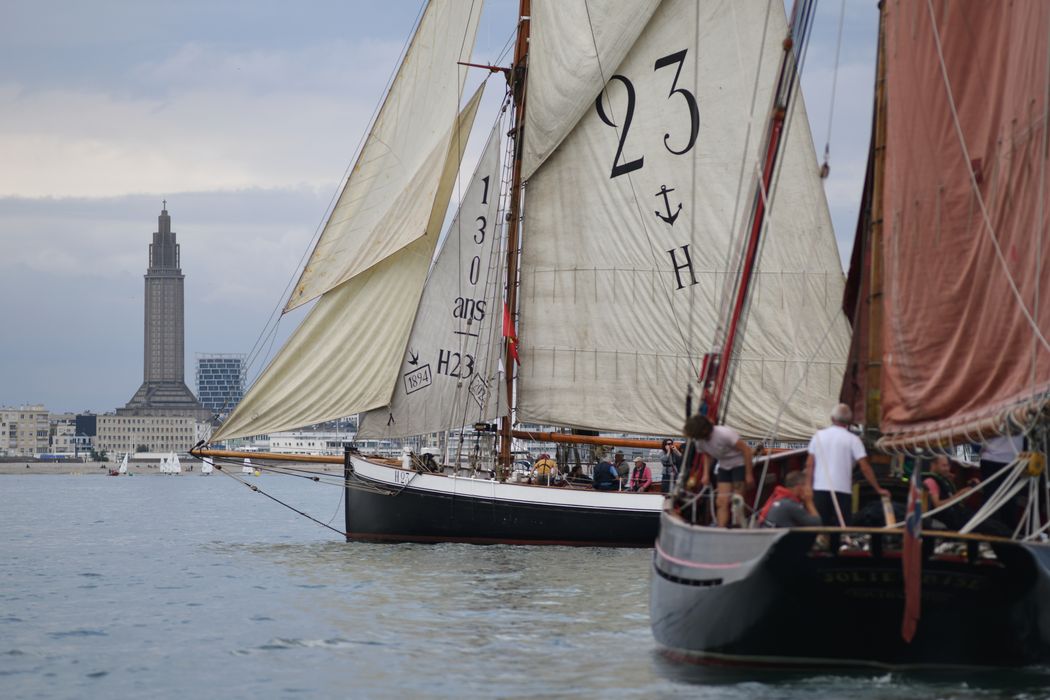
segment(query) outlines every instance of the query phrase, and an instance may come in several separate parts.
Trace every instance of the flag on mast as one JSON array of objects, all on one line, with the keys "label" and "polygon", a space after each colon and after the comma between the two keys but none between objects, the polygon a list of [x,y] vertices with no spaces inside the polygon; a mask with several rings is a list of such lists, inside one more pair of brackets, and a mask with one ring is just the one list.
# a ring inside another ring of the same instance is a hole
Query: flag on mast
[{"label": "flag on mast", "polygon": [[504,301],[503,308],[503,327],[502,334],[508,341],[508,355],[513,358],[516,364],[520,365],[520,359],[518,355],[516,334],[508,305]]},{"label": "flag on mast", "polygon": [[921,531],[922,519],[921,478],[917,464],[913,471],[910,481],[907,510],[903,540],[902,564],[905,600],[901,631],[902,637],[909,644],[914,637],[921,611],[922,547]]}]

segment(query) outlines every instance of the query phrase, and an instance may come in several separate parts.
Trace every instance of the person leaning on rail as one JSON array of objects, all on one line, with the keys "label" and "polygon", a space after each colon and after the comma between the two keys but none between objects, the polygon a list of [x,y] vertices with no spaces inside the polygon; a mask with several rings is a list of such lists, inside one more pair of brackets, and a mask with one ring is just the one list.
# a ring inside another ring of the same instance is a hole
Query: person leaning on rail
[{"label": "person leaning on rail", "polygon": [[[714,426],[706,416],[695,414],[687,420],[683,429],[684,434],[694,440],[697,449],[705,455],[701,484],[705,486],[712,482],[717,485],[716,506],[716,518],[719,527],[727,527],[729,523],[731,498],[734,493],[743,496],[745,489],[753,488],[754,482],[751,450],[735,431],[725,426]],[[711,469],[711,460],[716,460],[715,468]]]}]

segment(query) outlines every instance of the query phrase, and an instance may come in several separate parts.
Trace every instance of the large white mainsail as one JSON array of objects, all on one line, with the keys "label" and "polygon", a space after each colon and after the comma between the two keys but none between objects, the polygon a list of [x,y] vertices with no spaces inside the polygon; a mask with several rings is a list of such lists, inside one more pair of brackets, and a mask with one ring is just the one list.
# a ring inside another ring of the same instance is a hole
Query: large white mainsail
[{"label": "large white mainsail", "polygon": [[[519,378],[519,421],[655,434],[680,432],[686,388],[697,376],[702,355],[713,348],[726,275],[734,271],[732,250],[748,220],[761,135],[776,77],[786,23],[780,0],[740,3],[663,0],[619,64],[599,66],[608,84],[599,104],[597,86],[581,119],[527,182],[520,297],[521,368]],[[723,420],[747,436],[762,437],[775,427],[777,437],[802,439],[823,422],[836,397],[848,347],[848,326],[840,310],[843,277],[801,98],[794,103],[764,250],[734,380],[734,398]],[[576,73],[588,73],[594,48],[563,60]],[[530,75],[526,139],[535,116],[531,99],[534,75]],[[543,43],[544,23],[535,24],[532,46]],[[586,39],[592,29],[585,23],[574,30]]]},{"label": "large white mainsail", "polygon": [[501,403],[496,369],[500,343],[502,272],[497,219],[500,194],[500,133],[502,122],[496,122],[435,263],[428,276],[403,359],[401,375],[389,405],[360,415],[358,438],[399,437],[422,434],[493,419],[499,415]]},{"label": "large white mainsail", "polygon": [[[481,85],[417,174],[421,193],[428,192],[429,219],[423,227],[427,234],[360,274],[324,294],[255,383],[225,423],[213,434],[211,441],[278,431],[332,420],[386,405],[390,399],[460,162],[483,90]],[[429,187],[429,179],[436,178],[436,188]],[[419,117],[434,117],[430,112]]]},{"label": "large white mainsail", "polygon": [[344,189],[286,305],[286,312],[310,301],[378,263],[427,233],[438,179],[420,176],[426,168],[441,170],[442,163],[430,162],[430,156],[447,137],[447,122],[442,116],[455,114],[463,88],[465,69],[456,63],[470,60],[482,6],[481,0],[432,0],[427,6],[414,37]]},{"label": "large white mainsail", "polygon": [[587,111],[593,108],[594,100],[608,78],[610,69],[619,65],[658,6],[661,0],[534,0],[531,9],[531,26],[528,71],[528,135],[523,144],[522,177],[528,179],[553,151]]}]

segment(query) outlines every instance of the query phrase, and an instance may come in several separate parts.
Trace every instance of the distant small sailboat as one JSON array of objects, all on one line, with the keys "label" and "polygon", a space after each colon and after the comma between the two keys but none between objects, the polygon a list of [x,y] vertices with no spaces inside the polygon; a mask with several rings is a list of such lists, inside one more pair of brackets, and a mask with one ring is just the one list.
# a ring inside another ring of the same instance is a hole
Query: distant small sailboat
[{"label": "distant small sailboat", "polygon": [[167,474],[171,472],[168,457],[167,455],[162,455],[159,465],[159,473],[163,474]]},{"label": "distant small sailboat", "polygon": [[213,474],[213,460],[209,457],[205,457],[203,460],[201,470],[201,474],[206,476]]},{"label": "distant small sailboat", "polygon": [[170,472],[174,475],[181,474],[181,464],[176,453],[171,453],[169,459],[169,464]]},{"label": "distant small sailboat", "polygon": [[242,474],[258,476],[260,474],[253,468],[252,463],[250,458],[245,458],[243,462]]},{"label": "distant small sailboat", "polygon": [[110,469],[108,472],[108,476],[112,476],[129,475],[127,470],[128,460],[128,453],[125,453],[122,461],[119,466],[117,470]]}]

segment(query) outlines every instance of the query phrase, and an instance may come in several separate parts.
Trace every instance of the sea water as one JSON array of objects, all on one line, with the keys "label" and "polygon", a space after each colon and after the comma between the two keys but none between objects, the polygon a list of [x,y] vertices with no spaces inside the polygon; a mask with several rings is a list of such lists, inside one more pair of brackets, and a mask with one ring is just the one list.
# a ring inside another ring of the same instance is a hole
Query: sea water
[{"label": "sea water", "polygon": [[[177,477],[0,476],[0,698],[550,697],[655,698],[1050,698],[1050,669],[973,675],[909,676],[877,672],[812,671],[804,673],[726,671],[680,666],[661,657],[650,632],[647,612],[650,550],[510,546],[353,544],[221,473],[206,478],[191,472]],[[280,475],[248,479],[263,491],[337,528],[342,524],[341,488]]]}]

